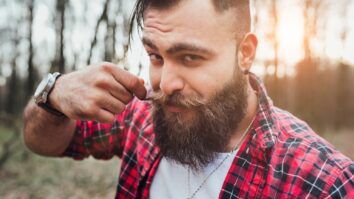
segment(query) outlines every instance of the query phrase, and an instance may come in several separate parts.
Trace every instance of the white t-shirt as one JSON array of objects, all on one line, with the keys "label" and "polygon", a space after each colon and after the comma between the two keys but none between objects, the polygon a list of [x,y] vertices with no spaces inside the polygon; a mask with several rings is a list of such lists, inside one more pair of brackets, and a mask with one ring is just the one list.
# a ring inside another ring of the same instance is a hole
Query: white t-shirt
[{"label": "white t-shirt", "polygon": [[[165,158],[162,158],[156,173],[153,180],[150,191],[150,199],[176,199],[187,198],[191,196],[197,189],[201,185],[204,180],[220,163],[229,153],[219,153],[215,161],[211,163],[207,166],[201,171],[197,173],[190,171],[190,188],[188,185],[188,168],[181,165]],[[228,172],[237,151],[233,151],[229,156],[215,172],[210,176],[206,182],[197,193],[194,198],[197,199],[216,199],[219,195],[225,178]]]}]

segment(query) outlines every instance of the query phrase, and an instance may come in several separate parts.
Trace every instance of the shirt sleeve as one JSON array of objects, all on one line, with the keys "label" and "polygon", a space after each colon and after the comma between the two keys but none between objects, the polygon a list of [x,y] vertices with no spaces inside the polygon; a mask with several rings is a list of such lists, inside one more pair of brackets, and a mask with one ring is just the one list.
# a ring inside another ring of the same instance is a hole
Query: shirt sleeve
[{"label": "shirt sleeve", "polygon": [[341,175],[337,177],[330,189],[329,192],[330,198],[354,198],[354,164],[352,164],[350,165],[344,169]]},{"label": "shirt sleeve", "polygon": [[130,124],[135,123],[134,119],[133,114],[142,114],[146,109],[146,107],[138,109],[139,111],[136,110],[137,103],[143,103],[135,98],[126,108],[121,114],[117,115],[115,121],[111,124],[107,124],[99,123],[95,121],[84,121],[80,120],[76,121],[76,127],[74,135],[70,144],[66,150],[63,154],[64,157],[70,157],[77,160],[81,160],[90,156],[91,156],[97,159],[101,159],[105,160],[110,159],[114,156],[122,157],[123,150],[126,143],[127,134],[131,132]]}]

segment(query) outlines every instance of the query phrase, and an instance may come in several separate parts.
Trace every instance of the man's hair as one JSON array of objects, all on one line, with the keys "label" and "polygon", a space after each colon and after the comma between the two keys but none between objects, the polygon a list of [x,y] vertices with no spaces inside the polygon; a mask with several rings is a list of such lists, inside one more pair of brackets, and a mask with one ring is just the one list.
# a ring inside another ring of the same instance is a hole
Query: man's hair
[{"label": "man's hair", "polygon": [[[246,33],[250,32],[250,26],[251,22],[250,11],[249,0],[208,0],[212,2],[214,7],[217,12],[221,13],[231,8],[235,8],[235,16],[239,19],[235,25],[235,29],[236,37],[237,41],[241,40]],[[139,30],[143,30],[143,18],[145,13],[148,8],[165,9],[171,8],[171,7],[175,6],[183,0],[137,0],[131,19],[129,26],[129,43],[133,33],[133,28],[136,21]]]}]

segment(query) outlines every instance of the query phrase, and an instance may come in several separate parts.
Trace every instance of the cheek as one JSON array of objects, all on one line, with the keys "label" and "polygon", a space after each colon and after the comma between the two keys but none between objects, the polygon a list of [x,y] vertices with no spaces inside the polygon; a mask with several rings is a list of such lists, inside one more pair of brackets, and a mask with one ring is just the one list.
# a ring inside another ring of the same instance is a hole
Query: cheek
[{"label": "cheek", "polygon": [[205,70],[206,72],[207,77],[206,78],[210,80],[212,84],[216,86],[221,85],[223,85],[223,83],[228,81],[233,75],[235,67],[235,61],[230,61],[232,60],[228,57],[224,57],[226,58],[221,58],[217,60],[213,63],[209,65],[207,69]]},{"label": "cheek", "polygon": [[204,68],[197,73],[189,73],[189,77],[187,78],[186,79],[186,85],[187,91],[186,93],[192,96],[198,96],[202,101],[207,102],[214,93],[218,89],[219,83],[221,80],[216,77],[218,76],[215,76],[215,71],[211,70],[210,70],[208,68]]},{"label": "cheek", "polygon": [[[224,62],[223,64],[219,65],[221,63],[216,63],[208,68],[204,68],[204,71],[200,72],[198,76],[194,76],[191,80],[194,90],[198,91],[204,98],[208,100],[215,95],[215,93],[223,89],[226,83],[226,82],[230,81],[231,78],[233,78],[234,69],[234,65],[231,63],[226,63]],[[217,66],[217,68],[215,64],[219,64]]]}]

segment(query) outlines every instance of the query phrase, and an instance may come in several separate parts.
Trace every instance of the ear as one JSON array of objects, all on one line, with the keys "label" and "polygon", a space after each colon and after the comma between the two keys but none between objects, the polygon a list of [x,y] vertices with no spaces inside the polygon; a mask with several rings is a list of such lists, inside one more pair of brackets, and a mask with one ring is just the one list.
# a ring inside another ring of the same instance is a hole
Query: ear
[{"label": "ear", "polygon": [[247,33],[244,38],[239,45],[238,54],[238,64],[242,72],[243,71],[247,75],[252,65],[255,58],[258,42],[258,40],[255,34],[251,33]]}]

